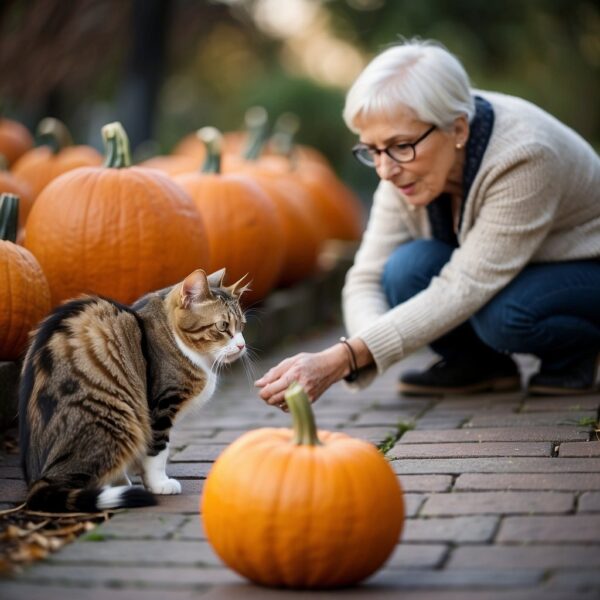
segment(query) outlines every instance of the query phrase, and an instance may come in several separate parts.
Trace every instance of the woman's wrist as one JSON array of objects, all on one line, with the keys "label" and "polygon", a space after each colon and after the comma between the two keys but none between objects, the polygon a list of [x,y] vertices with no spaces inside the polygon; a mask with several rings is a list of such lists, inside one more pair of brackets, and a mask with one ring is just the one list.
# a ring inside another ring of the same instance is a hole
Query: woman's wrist
[{"label": "woman's wrist", "polygon": [[332,365],[331,374],[334,381],[338,381],[342,379],[350,380],[348,378],[356,379],[355,373],[363,367],[373,363],[373,358],[365,343],[359,338],[353,338],[349,339],[343,338],[344,341],[341,341],[325,351],[329,356]]}]

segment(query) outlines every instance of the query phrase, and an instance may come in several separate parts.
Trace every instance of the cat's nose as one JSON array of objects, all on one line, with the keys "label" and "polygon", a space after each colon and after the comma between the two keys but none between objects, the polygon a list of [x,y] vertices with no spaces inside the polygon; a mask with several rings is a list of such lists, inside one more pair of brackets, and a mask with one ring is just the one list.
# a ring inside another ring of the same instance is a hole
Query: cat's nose
[{"label": "cat's nose", "polygon": [[237,347],[240,351],[244,349],[245,348],[245,344],[241,343],[243,344],[236,344]]}]

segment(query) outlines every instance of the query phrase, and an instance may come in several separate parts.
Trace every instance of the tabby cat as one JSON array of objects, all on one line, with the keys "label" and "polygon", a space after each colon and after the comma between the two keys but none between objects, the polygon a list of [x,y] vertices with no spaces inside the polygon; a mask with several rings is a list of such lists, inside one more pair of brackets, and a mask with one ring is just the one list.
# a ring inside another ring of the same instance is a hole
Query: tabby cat
[{"label": "tabby cat", "polygon": [[[154,494],[176,494],[181,492],[180,483],[165,474],[170,431],[176,417],[191,406],[199,406],[209,399],[215,390],[217,366],[235,361],[246,352],[242,329],[246,321],[238,299],[247,288],[239,282],[229,287],[223,287],[224,269],[207,277],[204,271],[196,270],[178,285],[146,295],[130,307],[97,296],[86,296],[61,305],[43,321],[33,336],[24,362],[19,393],[19,427],[23,471],[29,487],[27,505],[31,510],[95,512],[106,509],[151,505],[157,503]],[[144,486],[131,486],[127,473],[140,472]]]}]

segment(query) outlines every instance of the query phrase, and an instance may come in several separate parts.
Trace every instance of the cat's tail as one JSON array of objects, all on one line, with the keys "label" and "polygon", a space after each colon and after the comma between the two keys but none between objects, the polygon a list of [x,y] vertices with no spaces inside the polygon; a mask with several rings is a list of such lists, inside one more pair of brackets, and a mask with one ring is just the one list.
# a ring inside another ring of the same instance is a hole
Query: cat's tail
[{"label": "cat's tail", "polygon": [[131,508],[156,505],[157,501],[154,495],[141,486],[124,486],[108,487],[99,489],[89,488],[74,489],[68,488],[63,485],[49,483],[42,479],[32,485],[25,504],[29,510],[48,512],[99,512],[110,509]]}]

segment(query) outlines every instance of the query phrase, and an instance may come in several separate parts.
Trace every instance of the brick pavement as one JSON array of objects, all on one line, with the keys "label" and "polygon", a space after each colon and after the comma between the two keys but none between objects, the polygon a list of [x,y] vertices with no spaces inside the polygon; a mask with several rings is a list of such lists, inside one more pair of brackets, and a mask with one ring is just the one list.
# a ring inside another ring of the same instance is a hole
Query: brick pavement
[{"label": "brick pavement", "polygon": [[[600,598],[600,445],[587,422],[598,417],[600,395],[576,398],[526,398],[523,393],[420,399],[396,396],[394,383],[400,369],[424,365],[431,359],[426,352],[408,358],[361,394],[351,394],[341,385],[334,386],[314,407],[320,427],[341,429],[377,444],[413,425],[392,444],[387,455],[406,492],[407,516],[403,537],[386,566],[366,583],[353,590],[310,594],[311,599],[343,596],[429,600],[543,600]],[[225,446],[249,428],[288,424],[289,417],[260,403],[245,373],[237,368],[225,374],[215,398],[207,408],[176,426],[169,473],[183,481],[183,495],[162,498],[159,506],[120,513],[95,530],[89,541],[83,537],[8,581],[0,581],[1,599],[77,599],[186,600],[193,598],[239,600],[301,598],[309,594],[263,589],[248,584],[222,564],[206,540],[197,514],[200,492],[212,463]],[[342,331],[333,327],[304,337],[263,356],[253,367],[257,375],[291,352],[318,349],[335,340]],[[0,504],[5,507],[21,501],[24,489],[14,457],[3,456],[0,465]],[[525,370],[531,370],[535,363],[522,361]]]}]

